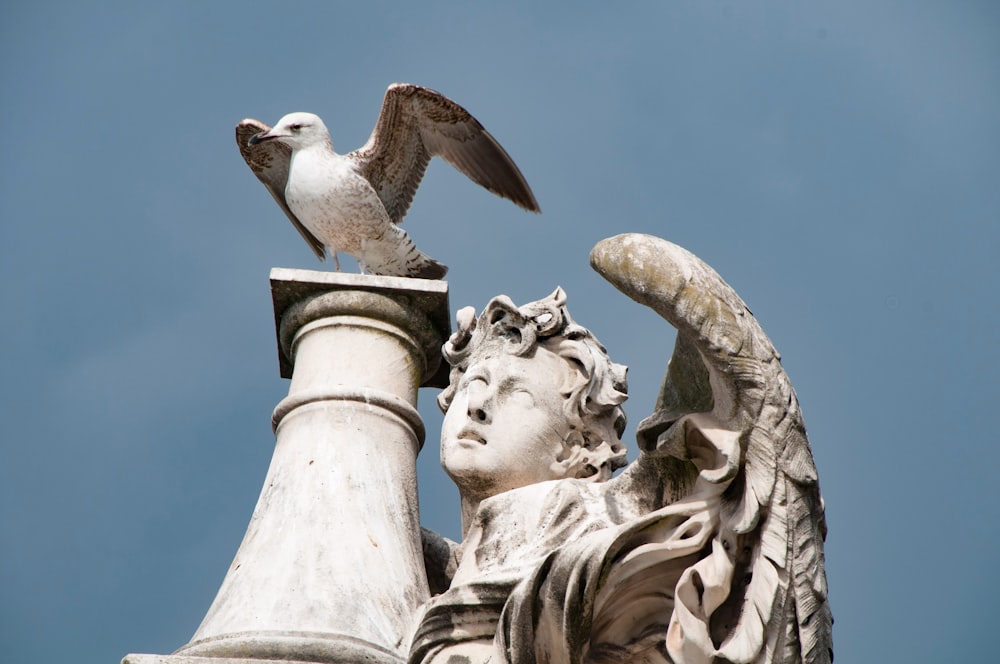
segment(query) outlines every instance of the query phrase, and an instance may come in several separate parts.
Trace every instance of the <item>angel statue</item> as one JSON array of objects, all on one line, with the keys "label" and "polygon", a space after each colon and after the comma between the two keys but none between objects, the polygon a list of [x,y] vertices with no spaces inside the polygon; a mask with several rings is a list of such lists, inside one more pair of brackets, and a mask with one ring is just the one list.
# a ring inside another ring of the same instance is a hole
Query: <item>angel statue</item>
[{"label": "angel statue", "polygon": [[590,255],[593,267],[629,297],[655,310],[679,331],[654,414],[638,424],[639,457],[626,467],[622,403],[627,399],[626,367],[613,363],[592,333],[571,320],[561,288],[545,299],[518,307],[503,295],[492,300],[478,318],[470,307],[458,312],[458,328],[443,349],[450,366],[450,383],[438,398],[445,415],[441,438],[441,462],[460,490],[463,538],[460,545],[425,530],[425,558],[433,594],[414,625],[409,664],[816,662],[832,662],[831,620],[822,552],[826,530],[816,471],[797,400],[775,349],[741,299],[710,267],[682,248],[651,236],[621,235],[599,243]]}]

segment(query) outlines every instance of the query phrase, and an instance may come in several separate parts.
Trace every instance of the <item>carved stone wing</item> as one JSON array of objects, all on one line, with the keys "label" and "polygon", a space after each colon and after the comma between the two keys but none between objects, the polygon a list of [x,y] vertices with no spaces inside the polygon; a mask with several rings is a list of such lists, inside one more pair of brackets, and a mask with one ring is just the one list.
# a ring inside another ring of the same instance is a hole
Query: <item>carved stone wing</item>
[{"label": "carved stone wing", "polygon": [[272,129],[268,124],[252,119],[245,119],[236,126],[236,141],[242,156],[252,171],[268,190],[296,229],[321,261],[325,260],[326,252],[324,244],[319,240],[300,222],[287,205],[284,193],[288,177],[291,154],[291,148],[279,141],[268,141],[250,145],[249,140],[252,136]]},{"label": "carved stone wing", "polygon": [[519,169],[503,148],[476,119],[457,103],[430,89],[410,84],[396,83],[387,88],[380,114],[373,132],[365,145],[347,155],[356,161],[361,172],[374,187],[393,222],[400,223],[405,215],[431,158],[440,156],[465,175],[491,192],[505,198],[530,211],[539,211],[538,203]]},{"label": "carved stone wing", "polygon": [[661,392],[657,412],[639,425],[639,444],[649,453],[682,457],[706,449],[705,442],[734,436],[738,443],[731,456],[739,462],[739,470],[723,494],[711,551],[684,572],[677,583],[666,646],[673,662],[813,662],[832,662],[832,618],[828,602],[823,552],[826,527],[816,471],[797,399],[775,349],[744,302],[707,264],[678,246],[651,236],[628,234],[602,241],[593,249],[590,260],[595,269],[630,298],[655,310],[678,330],[677,346]]}]

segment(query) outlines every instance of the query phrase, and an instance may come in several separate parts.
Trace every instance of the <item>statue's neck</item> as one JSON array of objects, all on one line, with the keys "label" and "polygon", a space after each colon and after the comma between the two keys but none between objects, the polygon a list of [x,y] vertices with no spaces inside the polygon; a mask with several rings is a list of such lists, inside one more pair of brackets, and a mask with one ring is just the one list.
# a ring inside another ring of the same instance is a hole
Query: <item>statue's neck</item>
[{"label": "statue's neck", "polygon": [[474,498],[463,495],[461,497],[461,516],[462,540],[465,541],[476,516],[481,500],[478,498]]}]

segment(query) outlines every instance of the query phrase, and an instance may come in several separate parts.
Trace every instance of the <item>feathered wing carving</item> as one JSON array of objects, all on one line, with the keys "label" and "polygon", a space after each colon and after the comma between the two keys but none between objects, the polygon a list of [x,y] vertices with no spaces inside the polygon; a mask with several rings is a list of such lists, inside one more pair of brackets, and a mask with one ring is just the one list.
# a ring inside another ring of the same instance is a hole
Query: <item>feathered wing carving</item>
[{"label": "feathered wing carving", "polygon": [[417,85],[396,83],[387,88],[380,114],[373,132],[364,146],[346,155],[356,161],[361,172],[374,187],[393,222],[400,223],[405,215],[431,158],[439,155],[471,179],[493,193],[510,200],[526,210],[538,212],[540,208],[523,175],[508,154],[479,122],[461,106],[437,92]]},{"label": "feathered wing carving", "polygon": [[682,248],[652,236],[628,234],[601,241],[590,254],[593,267],[627,296],[653,309],[678,329],[678,341],[655,413],[639,426],[640,445],[647,450],[667,450],[682,455],[708,439],[721,440],[734,435],[738,440],[739,471],[723,493],[711,552],[686,570],[677,583],[666,648],[673,662],[790,662],[819,663],[832,661],[832,618],[827,598],[823,551],[826,528],[818,480],[798,402],[775,349],[743,301],[708,265]]},{"label": "feathered wing carving", "polygon": [[265,123],[249,118],[238,123],[236,130],[236,139],[241,155],[258,179],[262,182],[296,229],[321,261],[325,260],[326,254],[325,245],[306,228],[288,207],[285,197],[285,189],[288,178],[292,149],[279,141],[267,141],[250,146],[249,139],[259,133],[268,131],[272,128]]}]

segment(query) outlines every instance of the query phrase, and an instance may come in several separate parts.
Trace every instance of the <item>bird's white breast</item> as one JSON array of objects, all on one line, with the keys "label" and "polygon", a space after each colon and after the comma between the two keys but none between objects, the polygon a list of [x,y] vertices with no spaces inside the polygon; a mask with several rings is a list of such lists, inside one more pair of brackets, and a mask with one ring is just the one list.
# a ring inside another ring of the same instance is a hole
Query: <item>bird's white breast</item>
[{"label": "bird's white breast", "polygon": [[292,156],[285,193],[286,201],[290,209],[303,224],[322,241],[333,249],[357,255],[361,251],[361,239],[370,241],[381,237],[391,224],[382,202],[367,180],[358,173],[352,161],[330,151],[316,148],[296,150]]}]

